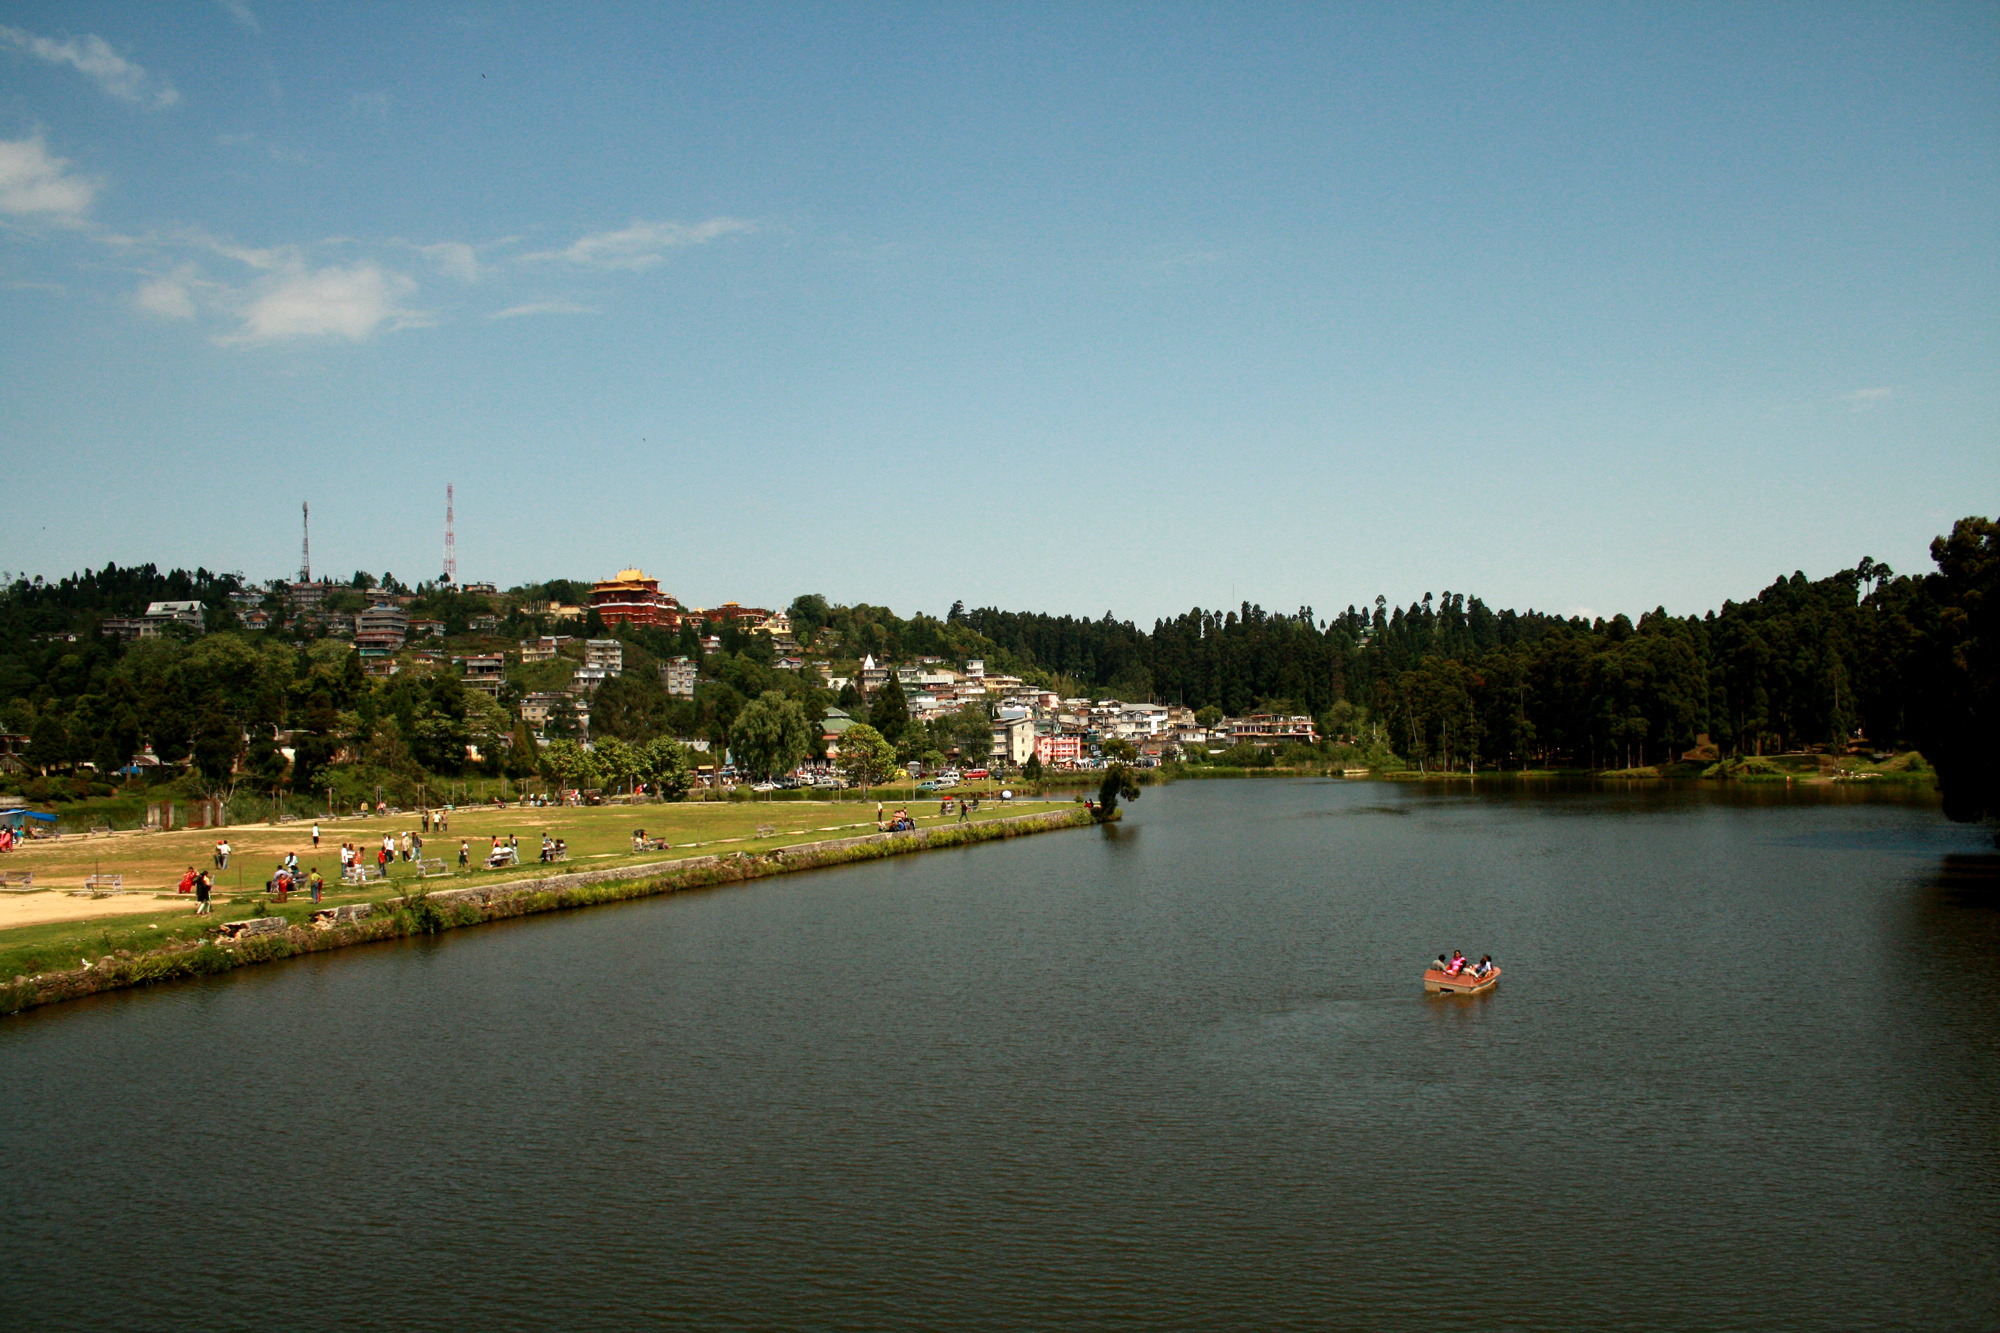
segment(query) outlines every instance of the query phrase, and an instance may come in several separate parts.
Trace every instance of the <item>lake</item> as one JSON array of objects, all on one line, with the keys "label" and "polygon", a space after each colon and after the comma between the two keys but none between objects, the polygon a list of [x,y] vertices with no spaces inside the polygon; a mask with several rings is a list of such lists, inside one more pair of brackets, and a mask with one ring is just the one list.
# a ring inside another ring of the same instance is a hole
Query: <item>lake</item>
[{"label": "lake", "polygon": [[[2000,1318],[2000,878],[1988,833],[1946,824],[1931,800],[1857,788],[1519,785],[1265,780],[1188,782],[1146,791],[1124,823],[517,921],[52,1007],[0,1021],[0,1327],[617,1328],[663,1323],[708,1328],[1435,1328],[1464,1314],[1525,1329],[1993,1328]],[[1423,963],[1449,947],[1496,955],[1505,979],[1483,997],[1424,996]]]}]

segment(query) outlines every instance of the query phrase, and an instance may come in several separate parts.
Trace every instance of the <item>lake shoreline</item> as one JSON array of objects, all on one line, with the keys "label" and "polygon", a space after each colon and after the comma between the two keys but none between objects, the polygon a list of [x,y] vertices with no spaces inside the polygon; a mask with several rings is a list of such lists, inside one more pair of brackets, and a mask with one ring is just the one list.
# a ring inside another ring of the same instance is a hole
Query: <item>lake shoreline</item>
[{"label": "lake shoreline", "polygon": [[895,833],[876,833],[786,846],[762,853],[736,852],[428,892],[414,891],[381,901],[354,905],[368,910],[326,927],[304,925],[289,918],[260,918],[255,921],[287,924],[227,940],[213,938],[158,950],[101,957],[76,969],[14,979],[0,986],[0,1016],[110,991],[216,974],[248,966],[386,940],[407,938],[523,916],[657,896],[842,865],[1099,824],[1092,812],[1079,808]]}]

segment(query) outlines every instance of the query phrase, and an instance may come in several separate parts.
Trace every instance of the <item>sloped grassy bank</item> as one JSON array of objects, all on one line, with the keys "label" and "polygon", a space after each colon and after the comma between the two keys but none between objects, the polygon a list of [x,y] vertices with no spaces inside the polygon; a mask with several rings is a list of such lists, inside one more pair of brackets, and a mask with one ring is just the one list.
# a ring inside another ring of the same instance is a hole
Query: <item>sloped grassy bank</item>
[{"label": "sloped grassy bank", "polygon": [[325,926],[304,924],[311,908],[294,905],[293,913],[252,921],[248,932],[235,939],[212,938],[143,952],[108,955],[71,970],[13,978],[0,986],[0,1015],[117,989],[215,974],[246,966],[371,942],[426,934],[536,913],[563,910],[746,881],[776,875],[1091,825],[1098,821],[1081,808],[890,834],[880,833],[787,846],[767,852],[714,855],[392,897],[343,909],[344,920]]}]

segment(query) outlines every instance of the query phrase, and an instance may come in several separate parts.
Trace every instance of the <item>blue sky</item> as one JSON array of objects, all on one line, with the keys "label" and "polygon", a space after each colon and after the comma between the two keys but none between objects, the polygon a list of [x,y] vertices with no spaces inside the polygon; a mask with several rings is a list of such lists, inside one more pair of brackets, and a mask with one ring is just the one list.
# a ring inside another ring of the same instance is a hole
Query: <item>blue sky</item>
[{"label": "blue sky", "polygon": [[1819,577],[1868,555],[1914,571],[1950,519],[2000,505],[2000,6],[1949,6],[380,6],[189,1],[181,5],[0,4],[0,566],[33,574],[144,560],[279,575],[297,568],[299,502],[313,504],[315,569],[432,577],[440,565],[445,483],[456,484],[460,576],[503,583],[643,566],[684,601],[774,604],[806,590],[940,614],[954,601],[1150,620],[1198,604],[1320,608],[1448,589],[1557,612],[1702,611],[1798,568]]}]

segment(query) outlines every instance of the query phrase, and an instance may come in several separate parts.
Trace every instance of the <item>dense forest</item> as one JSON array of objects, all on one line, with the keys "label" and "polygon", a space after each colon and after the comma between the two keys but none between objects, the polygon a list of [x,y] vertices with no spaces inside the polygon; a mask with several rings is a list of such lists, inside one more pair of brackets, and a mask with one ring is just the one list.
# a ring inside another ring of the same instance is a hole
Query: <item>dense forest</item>
[{"label": "dense forest", "polygon": [[[1648,614],[1588,620],[1489,608],[1478,596],[1448,591],[1397,607],[1383,600],[1331,614],[1197,608],[1145,631],[1128,622],[956,606],[942,619],[802,595],[788,608],[795,632],[817,658],[974,658],[1067,695],[1161,700],[1238,715],[1256,711],[1312,714],[1330,740],[1366,741],[1424,766],[1620,768],[1668,760],[1706,740],[1723,756],[1864,743],[1921,750],[1938,769],[1952,816],[1973,819],[2000,809],[1992,776],[2000,524],[1970,517],[1932,544],[1935,572],[1901,575],[1869,559],[1816,582],[1798,573],[1703,615]],[[24,759],[39,770],[90,763],[106,774],[148,745],[161,761],[285,778],[277,732],[297,748],[294,783],[330,781],[336,754],[371,772],[450,774],[465,767],[464,744],[476,744],[492,770],[533,765],[514,690],[495,702],[434,671],[370,681],[345,643],[234,630],[237,575],[108,567],[53,582],[19,580],[0,594],[0,728],[28,739]],[[694,700],[668,699],[650,665],[671,655],[702,656],[694,634],[621,629],[633,670],[599,689],[592,732],[639,743],[664,734],[724,740],[749,702],[777,691],[816,721],[834,701],[808,674],[773,670],[769,639],[730,628],[704,665]],[[211,633],[121,643],[95,626],[165,599],[202,601]],[[482,607],[505,613],[499,636],[537,631],[525,597],[489,604],[433,590],[411,608],[459,624]],[[915,755],[973,734],[980,719],[956,717],[918,733],[876,707],[870,715]],[[578,595],[580,586],[560,581],[515,593]]]}]

